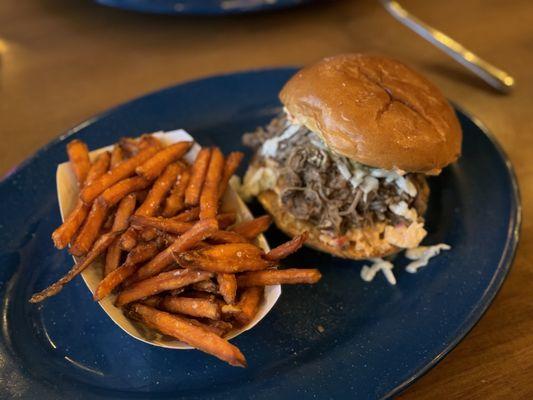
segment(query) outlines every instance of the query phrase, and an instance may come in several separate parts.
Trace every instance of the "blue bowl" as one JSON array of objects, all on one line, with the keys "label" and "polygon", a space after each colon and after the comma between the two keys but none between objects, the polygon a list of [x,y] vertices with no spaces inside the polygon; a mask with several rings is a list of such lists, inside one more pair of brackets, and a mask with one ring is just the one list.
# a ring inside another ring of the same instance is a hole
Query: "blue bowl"
[{"label": "blue bowl", "polygon": [[[94,149],[117,141],[123,134],[132,136],[156,130],[186,129],[203,145],[219,145],[223,151],[242,150],[241,134],[269,121],[281,109],[276,93],[296,70],[289,68],[229,74],[186,83],[142,97],[83,123],[38,151],[0,184],[0,244],[2,316],[0,343],[0,398],[18,397],[26,399],[161,398],[208,398],[217,399],[250,398],[342,398],[375,399],[395,394],[438,362],[468,333],[490,304],[509,270],[517,243],[520,214],[518,190],[510,163],[492,137],[474,120],[458,110],[464,134],[463,157],[430,181],[432,191],[427,218],[429,234],[426,243],[449,243],[453,248],[437,257],[415,275],[404,272],[405,259],[399,257],[395,271],[399,284],[390,287],[380,275],[370,284],[358,277],[363,263],[339,259],[307,248],[289,258],[288,265],[320,268],[324,277],[317,285],[285,287],[278,303],[261,323],[233,341],[248,358],[248,369],[233,368],[202,352],[167,350],[136,341],[119,329],[95,303],[79,277],[58,295],[37,306],[28,303],[28,298],[66,272],[72,261],[66,251],[56,251],[49,236],[60,221],[55,189],[55,168],[66,159],[65,146],[70,139],[80,138]],[[275,227],[266,232],[272,246],[286,239]],[[253,204],[254,212],[261,213],[261,206]]]}]

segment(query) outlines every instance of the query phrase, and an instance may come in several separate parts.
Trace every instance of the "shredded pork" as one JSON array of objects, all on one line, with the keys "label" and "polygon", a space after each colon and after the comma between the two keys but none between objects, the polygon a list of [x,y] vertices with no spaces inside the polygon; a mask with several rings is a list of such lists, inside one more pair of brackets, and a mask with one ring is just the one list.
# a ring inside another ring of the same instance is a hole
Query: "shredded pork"
[{"label": "shredded pork", "polygon": [[[260,127],[254,132],[243,135],[243,143],[257,151],[255,160],[256,174],[263,178],[268,173],[285,207],[294,217],[311,222],[324,231],[336,236],[343,235],[352,228],[358,228],[380,222],[395,226],[407,226],[420,221],[425,209],[425,202],[419,194],[427,190],[425,178],[422,174],[406,174],[401,171],[389,171],[367,167],[335,154],[329,151],[318,136],[304,126],[291,124],[284,112],[264,128]],[[249,175],[245,180],[245,185],[253,186]],[[257,183],[255,191],[259,191]]]}]

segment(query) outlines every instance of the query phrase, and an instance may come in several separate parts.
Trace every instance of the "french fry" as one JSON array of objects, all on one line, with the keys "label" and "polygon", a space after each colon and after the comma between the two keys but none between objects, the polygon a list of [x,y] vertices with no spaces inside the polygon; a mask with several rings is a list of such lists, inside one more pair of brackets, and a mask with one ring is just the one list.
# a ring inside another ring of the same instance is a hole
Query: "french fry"
[{"label": "french fry", "polygon": [[107,215],[108,209],[106,205],[101,201],[97,200],[93,202],[91,209],[72,246],[69,251],[73,256],[81,257],[87,253],[97,238],[101,227],[104,222]]},{"label": "french fry", "polygon": [[221,213],[217,215],[217,220],[219,225],[219,229],[225,229],[230,226],[234,224],[236,220],[236,213],[232,212],[228,212],[224,213]]},{"label": "french fry", "polygon": [[155,215],[158,211],[161,204],[165,197],[176,180],[180,167],[176,164],[170,164],[159,177],[155,181],[146,198],[139,208],[136,210],[135,215],[150,216]]},{"label": "french fry", "polygon": [[138,239],[138,234],[137,230],[130,226],[122,235],[119,239],[119,245],[122,250],[126,251],[130,251],[136,246]]},{"label": "french fry", "polygon": [[246,243],[231,243],[229,244],[215,245],[203,249],[184,252],[180,253],[176,252],[174,254],[179,265],[185,268],[191,268],[220,273],[235,273],[239,272],[264,269],[274,265],[273,263],[262,258],[263,253],[261,249],[252,244]]},{"label": "french fry", "polygon": [[131,250],[125,260],[125,264],[131,264],[136,265],[151,259],[159,252],[159,245],[156,241],[141,243]]},{"label": "french fry", "polygon": [[133,138],[125,137],[124,137],[119,140],[118,145],[123,151],[123,152],[128,158],[133,156],[135,155],[140,151],[139,140]]},{"label": "french fry", "polygon": [[152,157],[136,168],[136,173],[148,180],[152,180],[159,176],[168,166],[180,158],[189,150],[193,143],[194,142],[187,142],[183,141],[171,145],[161,150]]},{"label": "french fry", "polygon": [[307,239],[309,233],[305,232],[300,235],[295,236],[294,238],[278,246],[265,254],[265,258],[269,260],[279,260],[283,259],[299,250],[303,245]]},{"label": "french fry", "polygon": [[212,153],[200,198],[200,220],[206,219],[215,218],[218,212],[219,188],[222,177],[224,166],[224,156],[218,148],[213,148]]},{"label": "french fry", "polygon": [[317,282],[321,279],[321,273],[316,269],[304,269],[292,268],[283,270],[271,269],[260,271],[247,272],[242,274],[237,277],[237,283],[239,287],[265,286],[269,285],[288,284],[313,284]]},{"label": "french fry", "polygon": [[202,148],[199,152],[191,169],[191,174],[185,194],[185,204],[188,206],[195,206],[199,204],[200,197],[210,160],[211,156],[211,148]]},{"label": "french fry", "polygon": [[191,285],[192,289],[200,292],[211,293],[218,293],[218,286],[211,280],[205,280]]},{"label": "french fry", "polygon": [[184,297],[170,296],[166,295],[159,304],[157,308],[173,313],[183,314],[201,318],[206,318],[216,320],[220,319],[220,312],[218,304],[216,302],[205,299]]},{"label": "french fry", "polygon": [[237,282],[236,278],[234,274],[220,273],[217,276],[217,283],[218,281],[220,295],[224,298],[224,301],[229,304],[233,304],[235,302],[237,290]]},{"label": "french fry", "polygon": [[219,336],[223,337],[229,332],[233,329],[233,327],[232,323],[226,321],[218,320],[206,320],[205,319],[204,324],[208,327],[215,333]]},{"label": "french fry", "polygon": [[71,241],[75,234],[83,223],[89,211],[89,206],[80,201],[78,201],[75,208],[68,216],[62,224],[52,234],[52,239],[56,248],[60,249],[64,249]]},{"label": "french fry", "polygon": [[85,186],[90,184],[108,171],[110,163],[110,157],[109,152],[106,151],[98,155],[95,160],[88,172],[87,177],[85,181]]},{"label": "french fry", "polygon": [[272,218],[268,215],[263,216],[259,217],[252,220],[242,222],[230,228],[230,230],[237,233],[241,235],[249,240],[252,240],[260,234],[264,232],[268,229],[272,222]]},{"label": "french fry", "polygon": [[251,321],[256,315],[263,296],[264,289],[261,287],[250,287],[245,290],[241,295],[239,301],[237,305],[241,312],[237,312],[234,316],[235,318],[240,324],[245,325]]},{"label": "french fry", "polygon": [[113,169],[124,160],[124,153],[122,147],[118,146],[120,145],[115,145],[112,150],[110,164],[110,168]]},{"label": "french fry", "polygon": [[190,222],[181,222],[174,219],[157,217],[150,217],[137,215],[133,215],[130,220],[131,225],[137,228],[154,228],[162,231],[171,233],[176,234],[182,234],[191,228],[194,224]]},{"label": "french fry", "polygon": [[119,267],[113,270],[108,274],[105,277],[99,284],[94,294],[94,299],[98,301],[104,298],[108,295],[121,283],[135,272],[137,265],[153,257],[157,254],[158,250],[157,244],[153,241],[148,243],[144,243],[137,246],[129,253],[124,263]]},{"label": "french fry", "polygon": [[250,242],[247,239],[235,232],[229,231],[219,230],[211,235],[208,241],[216,244],[235,243],[246,243]]},{"label": "french fry", "polygon": [[205,328],[189,322],[185,319],[138,303],[132,305],[129,311],[138,319],[154,327],[163,334],[174,337],[200,350],[210,354],[234,366],[246,367],[246,361],[243,355],[238,348],[234,346],[226,340]]},{"label": "french fry", "polygon": [[164,272],[152,277],[135,283],[128,287],[119,294],[116,300],[116,305],[120,307],[137,300],[163,292],[187,286],[193,283],[208,279],[212,276],[212,273],[204,271],[196,271],[185,269],[171,270],[173,271]]},{"label": "french fry", "polygon": [[[167,232],[173,234],[183,234],[195,224],[191,222],[181,222],[174,218],[150,217],[138,215],[134,215],[130,219],[131,226],[137,229],[153,228],[163,232]],[[229,243],[240,243],[247,242],[247,240],[235,232],[222,231],[218,231],[213,233],[209,238],[216,242]]]},{"label": "french fry", "polygon": [[[52,238],[55,246],[59,249],[65,248],[72,240],[79,228],[83,223],[89,212],[90,206],[86,205],[79,199],[73,210],[64,221],[61,226],[56,229],[52,234]],[[85,185],[89,184],[107,171],[109,164],[109,153],[105,152],[99,155],[90,169],[85,180]]]},{"label": "french fry", "polygon": [[86,268],[100,255],[104,252],[113,241],[120,233],[120,231],[116,232],[112,232],[102,235],[95,243],[83,261],[75,265],[67,274],[47,288],[40,292],[33,295],[30,300],[31,303],[37,303],[60,292],[64,285],[69,282]]},{"label": "french fry", "polygon": [[141,230],[139,235],[142,240],[147,242],[153,240],[159,236],[159,233],[157,229],[148,227]]},{"label": "french fry", "polygon": [[142,204],[146,198],[148,194],[149,190],[147,189],[143,189],[136,192],[137,202],[138,204]]},{"label": "french fry", "polygon": [[203,240],[217,230],[217,224],[215,220],[204,220],[197,223],[190,229],[174,241],[171,245],[161,252],[150,261],[139,269],[132,277],[132,281],[142,280],[155,275],[163,270],[174,262],[173,252],[180,253],[189,249],[199,242]]},{"label": "french fry", "polygon": [[120,138],[118,145],[123,151],[124,155],[128,158],[136,155],[142,150],[148,147],[154,147],[158,149],[163,147],[161,142],[151,134],[143,134],[140,138],[136,139],[127,137]]},{"label": "french fry", "polygon": [[165,205],[162,214],[165,217],[174,217],[177,213],[183,209],[185,205],[184,200],[185,191],[189,182],[190,174],[188,170],[184,169],[180,173],[174,186],[170,194],[165,201]]},{"label": "french fry", "polygon": [[160,295],[154,295],[140,301],[144,305],[156,308],[158,308],[158,306],[162,298]]},{"label": "french fry", "polygon": [[83,187],[85,181],[88,173],[90,169],[91,165],[88,148],[85,143],[77,139],[75,139],[67,144],[67,153],[70,163],[70,165],[76,177],[78,184],[79,188]]},{"label": "french fry", "polygon": [[226,191],[229,181],[237,169],[245,154],[241,152],[231,152],[227,157],[225,163],[222,177],[219,188],[219,194],[218,196],[220,200]]},{"label": "french fry", "polygon": [[142,150],[136,155],[124,161],[118,165],[112,170],[103,175],[84,188],[81,193],[80,198],[86,203],[90,203],[97,197],[107,189],[116,183],[132,175],[137,167],[153,156],[159,150],[155,146],[151,146]]},{"label": "french fry", "polygon": [[189,209],[188,209],[173,217],[171,218],[174,220],[184,222],[188,222],[193,221],[198,219],[200,210],[199,207],[194,207]]},{"label": "french fry", "polygon": [[[127,228],[129,218],[133,212],[136,202],[136,197],[134,193],[132,193],[123,198],[118,205],[113,222],[112,231],[121,231]],[[121,252],[119,240],[118,237],[110,246],[107,251],[104,269],[104,276],[107,276],[111,272],[117,268],[120,262]]]},{"label": "french fry", "polygon": [[139,150],[142,150],[148,147],[155,147],[159,149],[163,148],[163,145],[160,140],[156,138],[153,134],[142,134],[138,141]]},{"label": "french fry", "polygon": [[[144,189],[149,186],[150,182],[141,177],[130,177],[122,180],[116,183],[107,189],[101,194],[99,198],[106,204],[110,207],[116,204],[123,198],[129,194]],[[114,168],[117,169],[118,167]]]}]

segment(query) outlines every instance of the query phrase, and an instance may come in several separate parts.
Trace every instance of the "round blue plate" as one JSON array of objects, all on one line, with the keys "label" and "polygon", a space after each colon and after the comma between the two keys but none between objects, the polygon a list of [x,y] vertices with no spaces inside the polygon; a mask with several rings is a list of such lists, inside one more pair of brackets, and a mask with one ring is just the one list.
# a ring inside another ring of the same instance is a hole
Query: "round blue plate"
[{"label": "round blue plate", "polygon": [[220,15],[239,14],[274,10],[295,7],[312,1],[314,0],[95,0],[100,4],[112,7],[117,8],[146,13],[167,14],[200,15]]},{"label": "round blue plate", "polygon": [[[49,235],[60,222],[55,186],[55,166],[65,160],[65,143],[74,138],[83,139],[93,149],[115,142],[123,135],[133,136],[157,130],[186,129],[203,145],[218,145],[226,152],[244,149],[240,141],[241,134],[265,123],[281,109],[276,94],[295,69],[274,69],[219,76],[183,84],[137,99],[84,123],[43,148],[0,183],[0,247],[2,315],[0,350],[0,398],[48,399],[125,398],[255,398],[259,399],[320,398],[378,399],[397,393],[435,364],[463,338],[487,309],[509,270],[517,242],[520,213],[517,185],[508,160],[494,141],[473,119],[458,111],[464,134],[463,157],[439,176],[431,179],[432,194],[428,214],[428,243],[449,243],[453,248],[432,260],[429,266],[412,276],[403,270],[404,258],[397,259],[397,286],[389,286],[381,275],[369,284],[359,278],[362,263],[339,259],[305,248],[286,263],[298,267],[320,267],[324,277],[317,285],[285,287],[278,304],[257,327],[233,340],[248,358],[248,369],[234,368],[198,351],[179,351],[153,347],[131,338],[116,326],[92,300],[89,292],[79,277],[58,295],[37,306],[28,303],[29,296],[64,274],[73,262],[67,252],[55,250]],[[274,246],[286,238],[273,227],[266,235]],[[254,204],[256,214],[262,210]]]}]

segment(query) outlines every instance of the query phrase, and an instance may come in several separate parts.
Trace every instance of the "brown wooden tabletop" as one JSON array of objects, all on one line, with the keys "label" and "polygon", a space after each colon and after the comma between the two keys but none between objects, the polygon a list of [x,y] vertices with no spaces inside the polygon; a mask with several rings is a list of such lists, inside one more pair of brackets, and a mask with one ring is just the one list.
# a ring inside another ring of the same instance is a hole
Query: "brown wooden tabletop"
[{"label": "brown wooden tabletop", "polygon": [[426,74],[441,87],[448,97],[482,121],[496,135],[514,164],[522,191],[523,219],[521,241],[512,271],[490,309],[464,341],[436,367],[414,384],[402,395],[402,399],[533,398],[533,268],[533,228],[530,216],[533,210],[533,2],[526,0],[449,0],[445,1],[405,0],[401,3],[417,16],[445,32],[490,61],[511,73],[517,80],[516,90],[509,96],[499,95],[446,56],[392,19],[377,2],[368,0],[338,1],[275,13],[221,18],[195,18],[143,15],[105,8],[87,0],[1,0],[0,8],[0,176],[41,146],[79,122],[129,99],[181,81],[222,72],[269,66],[306,64],[327,55],[343,52],[362,51],[380,52],[406,61]]}]

